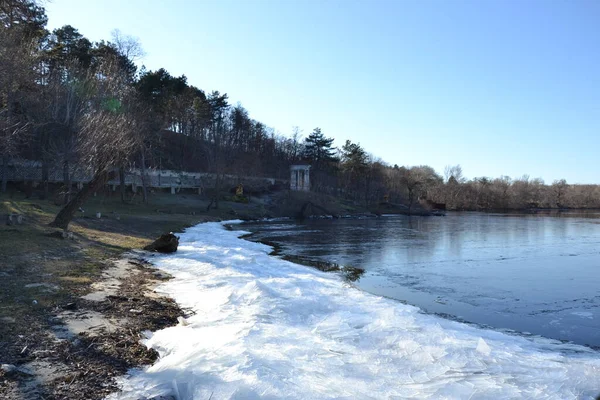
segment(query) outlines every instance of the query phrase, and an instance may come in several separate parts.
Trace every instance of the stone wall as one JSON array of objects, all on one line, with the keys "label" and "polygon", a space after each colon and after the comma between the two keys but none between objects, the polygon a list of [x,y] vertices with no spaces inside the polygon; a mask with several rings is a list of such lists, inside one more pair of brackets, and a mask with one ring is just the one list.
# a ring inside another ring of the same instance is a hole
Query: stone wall
[{"label": "stone wall", "polygon": [[[200,192],[209,189],[214,188],[217,175],[213,173],[147,169],[145,176],[146,186],[150,188],[170,188],[173,193],[181,189],[196,189]],[[9,182],[42,182],[42,169],[41,162],[26,160],[11,160],[8,165],[7,174]],[[262,188],[280,184],[285,185],[288,181],[266,177],[254,177],[231,175],[224,175],[222,179],[222,188],[234,187],[241,183],[242,185],[255,188]],[[90,171],[78,166],[71,166],[70,171],[72,184],[82,184],[91,180],[92,175]],[[129,186],[134,190],[142,186],[142,174],[140,169],[130,169],[125,172],[125,184]],[[63,183],[63,168],[49,168],[48,175],[48,183]],[[120,182],[118,178],[107,183],[116,191]],[[0,166],[0,182],[2,179],[2,170]],[[115,176],[119,176],[116,169]]]}]

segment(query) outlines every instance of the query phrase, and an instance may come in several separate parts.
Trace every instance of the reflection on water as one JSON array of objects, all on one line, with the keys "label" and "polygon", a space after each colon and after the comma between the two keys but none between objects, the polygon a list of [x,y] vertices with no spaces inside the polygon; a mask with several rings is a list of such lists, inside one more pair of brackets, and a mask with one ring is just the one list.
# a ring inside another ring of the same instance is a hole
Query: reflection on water
[{"label": "reflection on water", "polygon": [[243,229],[254,232],[252,240],[268,240],[278,245],[282,254],[292,257],[361,268],[366,271],[355,284],[366,291],[414,304],[427,311],[497,328],[509,329],[600,347],[600,223],[600,212],[570,213],[509,214],[450,213],[445,217],[422,217],[388,216],[375,219],[349,220],[310,220],[295,224],[284,222],[244,224]]}]

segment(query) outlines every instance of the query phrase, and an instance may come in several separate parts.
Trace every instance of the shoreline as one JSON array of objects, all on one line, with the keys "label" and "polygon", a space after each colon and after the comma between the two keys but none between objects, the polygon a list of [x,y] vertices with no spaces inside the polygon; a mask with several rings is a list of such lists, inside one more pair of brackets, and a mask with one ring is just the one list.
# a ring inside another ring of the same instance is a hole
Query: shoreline
[{"label": "shoreline", "polygon": [[44,352],[35,354],[29,362],[15,366],[17,370],[0,372],[0,395],[13,399],[43,398],[48,399],[100,399],[119,390],[115,379],[128,373],[131,369],[143,367],[156,361],[158,353],[142,344],[143,332],[159,330],[177,324],[177,318],[185,314],[172,299],[155,294],[154,288],[170,278],[136,253],[129,252],[117,259],[109,260],[109,265],[103,272],[103,278],[93,282],[91,292],[79,297],[61,309],[57,309],[50,318],[52,322],[49,330],[39,337],[37,343],[29,343],[30,347],[44,347]]},{"label": "shoreline", "polygon": [[[192,231],[189,246],[195,247],[194,243],[207,234],[215,233],[216,242],[209,241],[208,254],[202,251],[198,254],[198,260],[204,262],[217,262],[215,266],[201,269],[199,282],[203,281],[202,274],[207,274],[209,282],[202,283],[200,287],[210,291],[220,292],[221,285],[216,285],[213,279],[229,281],[231,274],[218,267],[223,249],[233,249],[232,253],[226,252],[232,261],[234,270],[246,272],[240,275],[234,272],[235,279],[231,283],[238,294],[231,299],[234,307],[245,307],[250,299],[261,302],[266,308],[271,307],[272,295],[285,303],[280,310],[285,314],[292,312],[295,316],[294,296],[289,294],[287,279],[302,281],[299,290],[304,294],[311,296],[321,292],[323,296],[331,296],[332,286],[354,298],[368,300],[366,305],[360,302],[356,303],[340,293],[335,297],[336,301],[328,303],[335,308],[334,315],[340,314],[348,317],[353,307],[359,307],[352,316],[358,319],[353,323],[348,322],[355,329],[361,330],[366,326],[363,317],[372,306],[381,312],[375,312],[374,316],[389,317],[389,307],[395,308],[399,307],[402,311],[398,313],[393,313],[395,323],[391,326],[374,324],[384,330],[372,332],[370,328],[366,329],[365,334],[386,337],[394,337],[393,333],[396,328],[402,330],[406,323],[413,320],[411,316],[426,324],[416,330],[409,328],[406,332],[410,339],[418,341],[425,340],[428,344],[431,339],[430,335],[420,331],[432,329],[433,336],[440,335],[447,335],[453,348],[462,355],[477,359],[481,357],[488,358],[493,353],[489,361],[494,365],[504,368],[511,368],[514,362],[512,353],[507,359],[501,356],[499,361],[494,357],[505,352],[505,346],[514,347],[518,356],[524,362],[534,364],[540,360],[535,354],[539,352],[545,361],[545,357],[556,358],[557,365],[564,369],[565,374],[570,372],[571,368],[578,369],[580,357],[590,357],[597,352],[582,346],[562,343],[551,339],[534,337],[530,339],[521,335],[507,335],[503,332],[494,329],[484,328],[471,324],[460,323],[434,315],[422,314],[416,307],[408,306],[401,307],[401,302],[371,295],[366,292],[359,290],[346,293],[347,286],[334,279],[325,286],[314,285],[312,274],[302,274],[287,276],[279,282],[278,274],[286,274],[280,270],[288,268],[298,270],[299,266],[276,261],[268,249],[246,245],[240,245],[238,249],[230,234],[222,236],[216,233],[212,227],[203,227],[201,223],[197,228]],[[166,356],[160,360],[154,368],[146,373],[136,374],[128,378],[129,383],[125,385],[124,394],[126,398],[134,399],[141,389],[148,384],[156,388],[157,392],[150,392],[146,394],[167,394],[172,384],[174,388],[183,387],[192,380],[201,393],[210,394],[213,389],[210,385],[207,387],[203,385],[201,376],[206,378],[208,382],[220,382],[217,377],[218,371],[205,370],[200,364],[190,370],[190,375],[178,370],[174,363],[186,354],[186,349],[193,343],[198,341],[199,348],[207,350],[211,344],[202,342],[202,334],[193,335],[194,329],[202,329],[206,328],[203,316],[190,317],[182,326],[177,326],[174,330],[156,332],[148,342]],[[180,265],[174,267],[173,271],[177,279],[166,292],[178,299],[179,288],[187,287],[187,274],[197,271],[193,265],[187,265],[186,260],[197,258],[188,252],[180,260]],[[314,327],[303,325],[299,327],[292,323],[293,329],[307,329],[305,333],[311,337],[316,334],[318,344],[323,339],[329,338],[327,329],[315,331]],[[232,316],[223,320],[215,320],[216,327],[211,325],[211,329],[225,328],[230,333],[230,325],[233,321],[240,323],[238,317]],[[350,336],[339,336],[345,340],[339,342],[337,334],[335,343],[344,343],[344,345],[352,346],[358,343],[353,339],[355,333],[341,330]],[[275,283],[275,288],[271,288],[263,293],[263,283],[248,285],[247,280],[252,283],[257,279],[266,279]],[[251,344],[246,343],[247,350],[240,356],[256,356],[260,360],[264,353],[255,353]],[[324,323],[330,320],[322,318],[331,312],[330,306],[324,306],[319,312],[318,320]],[[184,289],[183,298],[188,306],[195,310],[194,301],[190,300]],[[482,376],[493,381],[501,378],[494,373],[494,367],[490,373]],[[265,327],[265,330],[256,331],[267,335],[276,334],[280,331]],[[290,323],[289,318],[284,317],[270,321],[267,327],[271,323]],[[353,351],[346,352],[340,351],[334,357],[352,357]],[[253,334],[252,339],[262,343],[265,338],[258,334]],[[251,311],[249,316],[254,316],[261,320],[263,314],[259,312],[256,316]],[[256,297],[255,292],[265,294],[265,300],[260,300],[261,296]],[[312,316],[313,307],[303,313]],[[201,301],[199,310],[203,310],[207,306]],[[459,342],[453,342],[457,333],[461,338]],[[227,358],[222,360],[227,366],[232,361]],[[566,363],[563,357],[567,357],[574,364]],[[249,250],[249,259],[241,258]],[[330,356],[319,360],[326,364]],[[216,360],[226,356],[214,354]],[[241,235],[237,235],[235,240],[244,240]],[[321,354],[318,349],[313,349],[309,345],[310,350]],[[171,270],[169,264],[165,264],[166,271]],[[521,384],[529,387],[525,378]],[[314,299],[315,304],[322,304],[322,301]],[[182,334],[182,343],[177,339]],[[535,371],[535,368],[528,368],[527,371]],[[203,299],[206,293],[197,298]],[[402,362],[407,362],[405,358],[401,357]],[[266,257],[274,260],[268,262]],[[379,343],[376,339],[372,344]],[[220,229],[227,229],[224,225]],[[228,301],[226,307],[231,306]],[[334,316],[332,321],[338,320]],[[443,331],[439,331],[441,324]],[[411,368],[416,367],[409,363]],[[235,387],[235,383],[230,383]],[[201,244],[197,245],[202,248]]]},{"label": "shoreline", "polygon": [[118,390],[116,379],[132,369],[149,365],[156,360],[157,352],[147,349],[141,342],[144,331],[153,331],[177,324],[177,318],[186,314],[172,300],[154,293],[154,287],[169,278],[140,257],[153,257],[149,254],[137,251],[166,231],[179,231],[202,222],[221,220],[219,215],[194,213],[200,206],[195,199],[165,198],[174,212],[163,213],[156,210],[159,198],[154,205],[122,204],[119,199],[95,198],[86,208],[103,211],[103,218],[78,216],[70,225],[73,238],[63,238],[58,231],[47,226],[59,208],[49,202],[22,198],[13,195],[0,198],[0,212],[23,214],[23,224],[11,226],[0,225],[0,355],[0,397],[18,400],[41,399],[71,400],[88,399],[101,399]]},{"label": "shoreline", "polygon": [[[160,228],[148,229],[154,217],[144,213],[137,219],[150,219],[142,223],[136,220],[133,233],[127,222],[113,217],[97,220],[87,218],[75,220],[76,244],[80,247],[97,240],[95,234],[80,229],[92,229],[96,232],[135,234],[142,242],[119,244],[123,250],[90,254],[101,266],[97,273],[89,274],[76,285],[58,289],[68,291],[67,302],[50,304],[35,312],[46,313],[40,317],[47,322],[32,321],[30,332],[8,344],[13,347],[7,352],[5,339],[0,338],[0,352],[6,352],[0,361],[3,365],[0,371],[0,396],[15,399],[41,398],[50,399],[100,399],[111,393],[119,393],[116,378],[124,376],[132,369],[145,367],[156,361],[157,353],[141,345],[144,330],[155,331],[177,324],[177,317],[187,315],[172,299],[155,295],[154,288],[169,277],[139,256],[152,254],[133,251],[160,231],[181,231],[187,227],[209,222],[219,222],[238,215],[230,215],[224,206],[219,215],[170,214],[157,213],[161,219]],[[327,263],[318,266],[311,260],[300,257],[282,257],[274,243],[263,243],[273,247],[272,255],[326,272],[337,272],[351,283],[363,273],[362,269]],[[53,290],[54,283],[46,283],[46,278],[38,278],[42,283],[26,284],[33,290]],[[33,223],[38,225],[35,232],[46,235],[53,230],[45,228],[44,219],[34,219]],[[342,216],[344,218],[380,218],[377,214],[361,212]],[[72,246],[70,242],[51,239],[67,246]],[[256,218],[244,218],[244,222],[261,221]],[[275,218],[297,222],[294,217]],[[18,231],[14,228],[5,229],[12,235]]]},{"label": "shoreline", "polygon": [[[102,219],[80,214],[71,223],[72,239],[65,239],[48,225],[60,207],[50,202],[24,198],[17,193],[0,196],[0,212],[22,214],[25,223],[15,226],[0,226],[0,278],[0,396],[17,400],[34,398],[55,399],[101,399],[117,389],[115,378],[126,374],[130,369],[148,366],[157,356],[139,343],[144,330],[154,331],[177,323],[177,317],[186,315],[172,300],[153,295],[153,287],[166,279],[155,269],[135,255],[135,249],[140,249],[161,234],[171,231],[177,232],[204,222],[215,222],[238,218],[248,221],[269,217],[261,201],[244,204],[224,202],[219,210],[206,211],[206,201],[192,196],[155,195],[151,204],[125,203],[111,196],[92,198],[85,209],[102,211]],[[275,218],[294,214],[298,203],[306,200],[302,197],[275,213]],[[111,293],[102,296],[96,293],[106,289]],[[364,211],[354,213],[364,215]]]},{"label": "shoreline", "polygon": [[[331,272],[338,273],[346,282],[350,283],[359,290],[364,290],[352,283],[361,278],[365,271],[362,267],[345,266],[334,262],[319,260],[306,256],[286,254],[283,250],[283,245],[264,238],[254,238],[256,232],[251,232],[238,237],[241,239],[251,242],[263,244],[274,249],[268,254],[271,256],[315,269],[324,272]],[[423,314],[435,316],[456,322],[482,329],[491,330],[511,336],[520,337],[530,340],[534,340],[540,338],[545,340],[554,341],[558,344],[580,346],[600,353],[600,345],[578,342],[531,333],[525,331],[508,328],[502,328],[483,323],[467,320],[459,316],[443,312],[427,311],[420,306],[408,301],[380,294],[373,294],[404,304],[410,305],[421,309]],[[239,230],[245,231],[243,224],[241,229],[236,229],[231,225],[225,225],[226,229],[234,231]],[[400,216],[402,214],[389,214],[387,215]],[[367,294],[372,292],[365,291]]]}]

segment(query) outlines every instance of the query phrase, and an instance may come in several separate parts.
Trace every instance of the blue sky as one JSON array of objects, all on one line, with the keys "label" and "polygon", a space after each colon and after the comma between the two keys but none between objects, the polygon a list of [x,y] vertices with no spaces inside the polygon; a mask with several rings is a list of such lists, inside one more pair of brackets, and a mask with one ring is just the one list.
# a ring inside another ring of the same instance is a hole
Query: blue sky
[{"label": "blue sky", "polygon": [[241,102],[254,118],[288,135],[298,125],[306,135],[317,126],[340,147],[349,138],[392,165],[430,165],[441,173],[446,165],[461,164],[467,177],[483,176],[540,177],[549,183],[562,177],[573,183],[600,183],[600,0],[528,0],[384,1],[240,0],[104,1],[54,0],[46,4],[51,29],[70,23],[91,40],[109,39],[113,28],[139,38],[148,56],[141,61],[150,69],[166,68],[172,75],[186,74],[189,82],[206,91],[217,90],[228,93],[232,103]]}]

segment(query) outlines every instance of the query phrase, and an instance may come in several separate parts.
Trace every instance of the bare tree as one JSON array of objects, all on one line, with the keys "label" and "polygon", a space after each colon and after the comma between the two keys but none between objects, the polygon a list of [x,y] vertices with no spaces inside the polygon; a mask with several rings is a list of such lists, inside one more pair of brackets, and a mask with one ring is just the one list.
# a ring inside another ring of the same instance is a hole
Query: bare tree
[{"label": "bare tree", "polygon": [[128,159],[132,149],[136,147],[137,136],[136,132],[139,128],[139,124],[130,110],[129,102],[133,101],[132,88],[127,82],[127,77],[114,60],[106,60],[100,68],[88,77],[86,84],[88,98],[86,110],[77,122],[77,149],[83,164],[89,166],[93,176],[90,182],[71,199],[59,212],[50,226],[66,229],[76,212],[92,193],[100,189],[108,180],[111,172],[116,168],[122,165]]},{"label": "bare tree", "polygon": [[555,203],[558,208],[562,208],[566,206],[565,201],[566,194],[569,186],[564,178],[560,180],[555,180],[552,185],[552,191],[554,195]]},{"label": "bare tree", "polygon": [[458,205],[459,201],[458,199],[462,192],[465,181],[466,183],[466,179],[463,175],[462,167],[459,164],[454,166],[446,166],[444,171],[445,183],[445,195],[444,201],[449,209],[455,209],[460,208]]},{"label": "bare tree", "polygon": [[420,197],[427,197],[429,188],[440,182],[442,178],[438,176],[430,166],[416,166],[409,168],[403,168],[402,175],[402,182],[406,188],[408,196],[409,208],[409,213],[411,213],[414,205]]},{"label": "bare tree", "polygon": [[116,29],[111,32],[111,38],[116,48],[119,52],[121,54],[131,61],[136,62],[144,58],[146,54],[140,42],[139,38],[124,34],[118,29]]},{"label": "bare tree", "polygon": [[214,205],[214,208],[218,208],[221,188],[223,179],[229,158],[231,154],[225,146],[227,142],[227,134],[229,131],[226,121],[227,113],[230,107],[227,94],[222,95],[217,91],[213,91],[208,98],[211,109],[211,122],[209,130],[208,142],[206,148],[207,154],[215,174],[215,183],[210,203],[207,209]]},{"label": "bare tree", "polygon": [[463,175],[463,171],[461,165],[457,164],[459,165],[451,166],[446,166],[444,170],[444,174],[445,182],[447,183],[452,179],[459,183],[464,183],[466,180],[464,176]]}]

